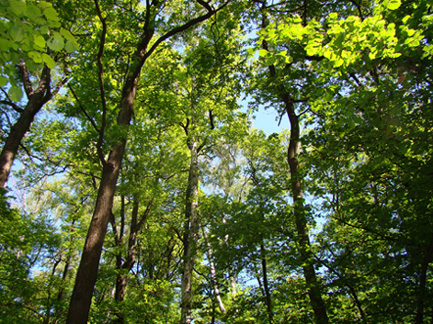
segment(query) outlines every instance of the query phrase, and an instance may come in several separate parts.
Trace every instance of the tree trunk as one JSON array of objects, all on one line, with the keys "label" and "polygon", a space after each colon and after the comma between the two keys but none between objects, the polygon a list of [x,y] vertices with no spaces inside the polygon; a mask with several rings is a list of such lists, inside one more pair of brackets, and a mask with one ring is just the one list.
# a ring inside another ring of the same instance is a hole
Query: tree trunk
[{"label": "tree trunk", "polygon": [[185,233],[183,239],[184,250],[183,263],[183,269],[181,283],[181,319],[180,324],[190,324],[192,320],[193,298],[192,282],[194,263],[196,254],[197,240],[198,242],[199,219],[197,214],[198,198],[198,146],[196,138],[192,138],[188,144],[190,151],[190,166],[188,182],[188,186],[186,192],[185,221],[184,226]]},{"label": "tree trunk", "polygon": [[223,313],[226,313],[226,310],[222,301],[219,290],[216,276],[216,272],[215,265],[213,259],[213,255],[212,248],[207,236],[206,232],[204,228],[202,228],[202,233],[208,249],[208,253],[209,263],[211,274],[211,278],[213,287],[220,311]]},{"label": "tree trunk", "polygon": [[262,244],[261,242],[260,249],[262,267],[263,281],[263,285],[265,296],[267,308],[269,323],[272,324],[273,322],[273,312],[272,301],[268,282],[267,271],[266,253],[263,242]]},{"label": "tree trunk", "polygon": [[291,176],[291,192],[294,203],[294,208],[295,224],[298,234],[297,241],[304,275],[306,282],[311,305],[313,309],[315,320],[317,324],[328,324],[328,319],[325,304],[322,298],[320,284],[317,279],[314,267],[314,257],[311,251],[311,243],[310,243],[305,212],[302,188],[301,181],[299,173],[298,150],[300,135],[299,117],[295,114],[295,108],[293,102],[287,94],[282,94],[282,99],[285,105],[285,108],[289,118],[291,127],[291,133],[287,157]]},{"label": "tree trunk", "polygon": [[[108,223],[112,209],[115,189],[123,157],[126,144],[126,132],[111,152],[108,159],[103,166],[102,175],[97,197],[95,209],[87,235],[86,240],[77,274],[68,314],[67,320],[66,324],[86,324],[90,308],[94,287],[96,282],[99,263]],[[136,79],[129,78],[126,84],[122,96],[117,124],[127,128],[132,117],[133,105],[137,84]]]},{"label": "tree trunk", "polygon": [[[122,303],[125,297],[128,280],[127,275],[134,265],[136,260],[136,254],[137,236],[142,227],[146,220],[150,212],[151,207],[153,203],[153,199],[149,202],[144,213],[138,221],[139,202],[138,197],[134,197],[133,210],[132,210],[130,230],[129,238],[128,243],[128,253],[124,262],[117,264],[117,270],[125,270],[127,271],[118,274],[116,278],[116,286],[114,298],[120,307],[121,301]],[[125,322],[123,314],[121,310],[117,310],[116,313],[117,319],[113,323],[121,324]]]},{"label": "tree trunk", "polygon": [[50,87],[51,78],[50,77],[50,69],[46,68],[43,69],[40,82],[38,87],[34,92],[31,86],[28,72],[23,63],[21,63],[20,66],[22,73],[22,77],[25,87],[28,101],[25,107],[17,121],[12,127],[0,155],[0,187],[5,188],[13,162],[16,156],[19,147],[26,133],[30,128],[35,116],[41,109],[45,103],[51,99],[52,95]]}]

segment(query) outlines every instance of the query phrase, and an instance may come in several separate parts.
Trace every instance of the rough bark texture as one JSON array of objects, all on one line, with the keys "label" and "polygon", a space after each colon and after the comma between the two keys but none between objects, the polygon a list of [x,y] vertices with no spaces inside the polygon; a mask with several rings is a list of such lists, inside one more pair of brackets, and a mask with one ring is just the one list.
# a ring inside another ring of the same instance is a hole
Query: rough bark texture
[{"label": "rough bark texture", "polygon": [[199,231],[199,219],[197,214],[198,198],[198,145],[196,139],[192,139],[188,144],[190,151],[190,167],[188,181],[188,185],[186,193],[185,219],[184,228],[185,231],[183,239],[184,250],[183,263],[183,269],[181,283],[181,319],[180,324],[190,324],[192,320],[193,298],[192,281],[194,264]]},{"label": "rough bark texture", "polygon": [[19,147],[26,133],[30,128],[36,114],[40,111],[44,104],[52,98],[52,95],[50,87],[51,80],[50,75],[50,69],[44,68],[41,75],[39,85],[37,89],[33,91],[30,81],[30,77],[26,68],[22,62],[20,68],[22,72],[22,78],[25,88],[28,101],[25,107],[22,111],[16,123],[12,127],[0,155],[0,187],[5,188],[13,162],[16,156]]}]

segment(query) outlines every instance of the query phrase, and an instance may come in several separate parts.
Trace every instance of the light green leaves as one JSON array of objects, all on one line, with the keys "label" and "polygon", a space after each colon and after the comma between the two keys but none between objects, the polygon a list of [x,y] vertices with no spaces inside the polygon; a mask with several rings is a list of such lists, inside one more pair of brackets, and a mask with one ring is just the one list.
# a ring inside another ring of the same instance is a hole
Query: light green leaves
[{"label": "light green leaves", "polygon": [[19,99],[20,92],[16,91],[17,86],[15,79],[16,70],[14,66],[23,60],[31,73],[42,65],[45,65],[51,69],[55,68],[56,64],[52,56],[46,52],[47,50],[53,53],[64,51],[71,53],[78,50],[78,44],[74,37],[68,30],[61,28],[60,17],[50,2],[42,1],[37,1],[30,3],[26,1],[16,0],[3,0],[4,4],[0,8],[0,73],[2,86],[6,86],[9,81],[11,84],[11,98]]},{"label": "light green leaves", "polygon": [[64,47],[64,42],[63,38],[61,34],[57,32],[54,32],[53,35],[47,43],[48,47],[54,51],[61,51]]},{"label": "light green leaves", "polygon": [[47,66],[48,68],[53,69],[55,66],[55,62],[48,54],[44,53],[43,52],[42,57],[44,62]]},{"label": "light green leaves", "polygon": [[388,0],[386,4],[385,4],[388,9],[391,10],[395,10],[399,8],[401,4],[401,0]]},{"label": "light green leaves", "polygon": [[55,21],[59,21],[59,18],[57,13],[53,7],[47,7],[43,12],[45,17],[50,20]]},{"label": "light green leaves", "polygon": [[16,101],[20,101],[22,97],[22,91],[20,87],[12,86],[9,89],[8,94],[11,99],[11,100]]}]

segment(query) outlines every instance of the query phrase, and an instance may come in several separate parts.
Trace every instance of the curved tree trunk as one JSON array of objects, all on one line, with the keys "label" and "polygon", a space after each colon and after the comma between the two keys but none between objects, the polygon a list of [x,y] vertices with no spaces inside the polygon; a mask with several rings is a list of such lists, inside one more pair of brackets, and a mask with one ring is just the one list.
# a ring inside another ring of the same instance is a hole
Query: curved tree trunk
[{"label": "curved tree trunk", "polygon": [[290,121],[291,130],[289,146],[287,156],[291,177],[291,192],[294,203],[294,209],[295,225],[298,233],[297,242],[301,260],[304,275],[306,282],[311,305],[313,309],[315,320],[317,324],[326,324],[329,322],[327,316],[326,307],[321,295],[321,287],[318,281],[314,267],[314,257],[311,251],[311,243],[310,243],[306,217],[305,212],[304,203],[301,180],[299,173],[298,150],[300,135],[299,119],[295,112],[294,103],[287,94],[282,94],[282,98]]}]

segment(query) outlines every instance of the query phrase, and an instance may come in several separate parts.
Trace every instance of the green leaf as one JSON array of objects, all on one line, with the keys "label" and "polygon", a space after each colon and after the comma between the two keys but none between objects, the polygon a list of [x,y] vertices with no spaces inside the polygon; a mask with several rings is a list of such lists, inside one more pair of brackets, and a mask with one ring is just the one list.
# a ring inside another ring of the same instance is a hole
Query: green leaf
[{"label": "green leaf", "polygon": [[260,49],[258,52],[260,57],[265,57],[267,56],[269,52],[268,51],[264,49]]},{"label": "green leaf", "polygon": [[61,27],[60,32],[64,37],[67,40],[74,42],[76,41],[74,36],[67,30],[63,28],[62,29]]},{"label": "green leaf", "polygon": [[34,43],[38,46],[43,49],[44,47],[45,49],[46,43],[46,42],[43,36],[39,35],[35,35],[37,36],[34,36]]},{"label": "green leaf", "polygon": [[44,53],[42,55],[43,60],[47,66],[48,68],[53,69],[55,66],[55,62],[48,54]]},{"label": "green leaf", "polygon": [[34,51],[30,52],[29,51],[28,56],[36,63],[42,63],[42,61],[41,54],[36,52],[32,52]]},{"label": "green leaf", "polygon": [[251,56],[253,56],[255,53],[255,49],[253,48],[247,48],[247,53]]},{"label": "green leaf", "polygon": [[387,3],[387,8],[390,10],[395,10],[399,8],[401,4],[401,0],[389,0],[388,5]]},{"label": "green leaf", "polygon": [[10,8],[13,13],[18,16],[22,15],[26,10],[26,5],[24,2],[17,0],[9,0]]},{"label": "green leaf", "polygon": [[8,94],[12,101],[16,101],[17,102],[21,100],[23,94],[21,88],[15,86],[11,86],[8,91]]},{"label": "green leaf", "polygon": [[54,32],[53,35],[48,42],[48,47],[54,51],[59,51],[63,49],[64,47],[64,42],[63,38],[61,34],[57,32]]},{"label": "green leaf", "polygon": [[68,53],[72,53],[78,50],[78,46],[77,43],[69,40],[66,43],[65,48]]},{"label": "green leaf", "polygon": [[41,11],[38,7],[33,5],[28,5],[26,9],[26,15],[33,18],[40,17],[42,15]]},{"label": "green leaf", "polygon": [[55,21],[59,21],[60,20],[57,13],[53,7],[49,7],[45,9],[44,12],[45,17],[49,20]]},{"label": "green leaf", "polygon": [[24,33],[21,25],[17,24],[14,24],[14,25],[10,32],[12,37],[15,42],[19,42],[24,39]]},{"label": "green leaf", "polygon": [[6,85],[8,81],[8,79],[2,76],[0,76],[0,87],[2,87]]}]

